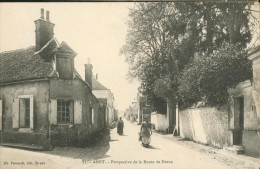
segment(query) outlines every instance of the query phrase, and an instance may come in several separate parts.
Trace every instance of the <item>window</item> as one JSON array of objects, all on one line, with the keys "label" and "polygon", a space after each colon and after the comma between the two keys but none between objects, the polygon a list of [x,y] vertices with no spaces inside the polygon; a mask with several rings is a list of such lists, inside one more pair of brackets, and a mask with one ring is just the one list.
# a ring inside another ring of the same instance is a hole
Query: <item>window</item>
[{"label": "window", "polygon": [[93,124],[94,122],[94,110],[91,106],[90,108],[90,124]]},{"label": "window", "polygon": [[30,99],[28,98],[20,98],[19,101],[19,110],[20,114],[19,121],[19,127],[22,128],[29,128],[30,126]]},{"label": "window", "polygon": [[50,99],[49,112],[49,121],[51,125],[64,124],[74,124],[72,125],[82,124],[82,102],[81,100],[63,99]]},{"label": "window", "polygon": [[24,132],[31,132],[34,127],[34,105],[33,96],[31,95],[21,95],[19,96],[13,100],[13,124],[13,128],[19,128],[19,131]]},{"label": "window", "polygon": [[92,124],[94,124],[94,110],[93,107],[91,112],[92,116],[92,120],[91,118],[92,121]]},{"label": "window", "polygon": [[71,100],[66,100],[58,99],[57,102],[57,117],[58,123],[73,123],[73,101]]}]

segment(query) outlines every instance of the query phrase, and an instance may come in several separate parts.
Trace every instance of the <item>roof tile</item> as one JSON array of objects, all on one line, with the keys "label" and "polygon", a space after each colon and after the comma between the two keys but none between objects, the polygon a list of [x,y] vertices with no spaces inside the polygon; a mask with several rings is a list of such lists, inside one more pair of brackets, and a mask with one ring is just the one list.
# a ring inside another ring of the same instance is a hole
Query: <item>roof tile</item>
[{"label": "roof tile", "polygon": [[49,76],[49,75],[52,71],[52,66],[51,62],[44,61],[40,55],[36,54],[33,53],[35,53],[34,49],[36,48],[34,47],[30,47],[25,49],[20,49],[7,52],[0,53],[0,84],[8,82],[11,82],[25,80],[34,79],[45,78]]}]

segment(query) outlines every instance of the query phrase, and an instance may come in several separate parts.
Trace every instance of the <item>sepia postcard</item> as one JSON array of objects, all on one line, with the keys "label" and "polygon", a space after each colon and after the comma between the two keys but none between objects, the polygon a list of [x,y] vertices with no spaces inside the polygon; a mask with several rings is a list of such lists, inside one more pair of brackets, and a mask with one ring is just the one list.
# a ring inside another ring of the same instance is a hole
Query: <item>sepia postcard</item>
[{"label": "sepia postcard", "polygon": [[58,2],[0,2],[0,160],[0,169],[83,169],[87,168],[110,169],[214,169],[252,168],[260,169],[260,47],[259,34],[260,9],[258,1],[209,1],[126,1]]}]

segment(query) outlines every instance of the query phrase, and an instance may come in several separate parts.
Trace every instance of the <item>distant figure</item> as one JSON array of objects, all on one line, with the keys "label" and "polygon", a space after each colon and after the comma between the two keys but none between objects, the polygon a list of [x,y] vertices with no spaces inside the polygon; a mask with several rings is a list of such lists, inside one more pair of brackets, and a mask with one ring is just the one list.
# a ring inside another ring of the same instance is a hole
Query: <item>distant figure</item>
[{"label": "distant figure", "polygon": [[118,122],[117,129],[117,133],[120,135],[124,134],[123,133],[124,123],[122,119],[122,118],[121,116]]}]

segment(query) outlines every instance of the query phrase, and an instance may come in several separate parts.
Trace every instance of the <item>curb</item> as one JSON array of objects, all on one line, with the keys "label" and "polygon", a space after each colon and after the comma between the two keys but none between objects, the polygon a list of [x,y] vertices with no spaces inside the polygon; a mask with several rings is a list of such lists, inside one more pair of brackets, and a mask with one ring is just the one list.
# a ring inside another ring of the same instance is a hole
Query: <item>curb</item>
[{"label": "curb", "polygon": [[8,143],[0,143],[0,146],[2,146],[14,148],[29,150],[38,151],[44,151],[43,146],[29,145],[22,144]]}]

